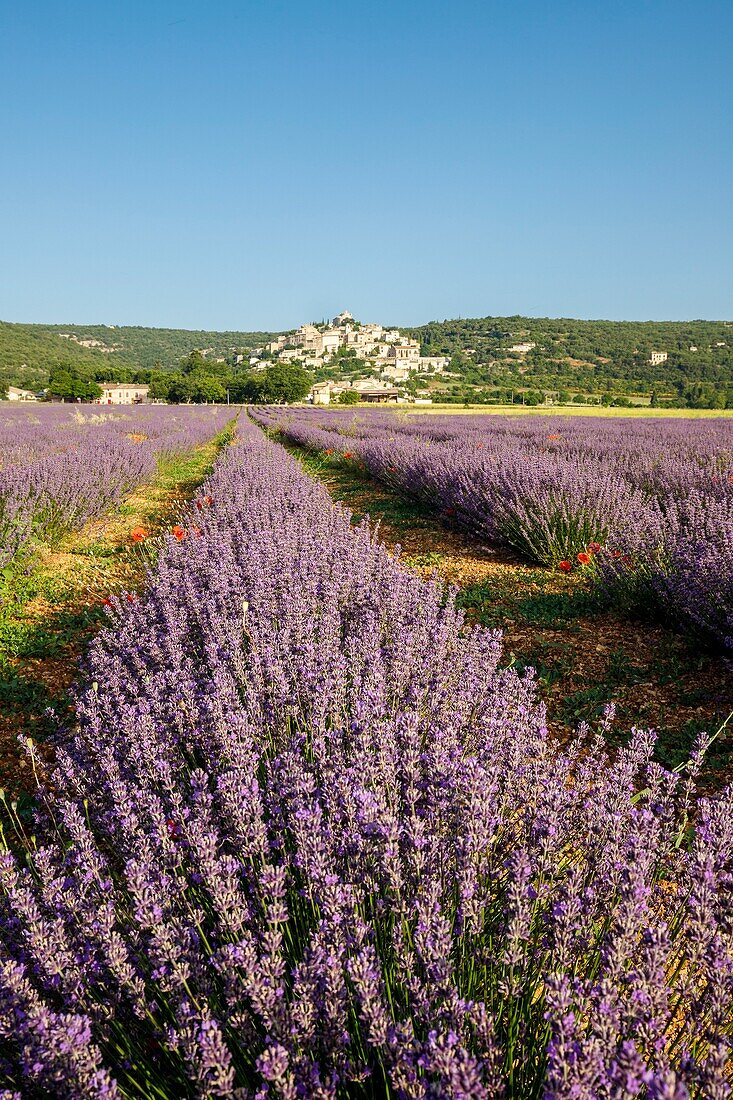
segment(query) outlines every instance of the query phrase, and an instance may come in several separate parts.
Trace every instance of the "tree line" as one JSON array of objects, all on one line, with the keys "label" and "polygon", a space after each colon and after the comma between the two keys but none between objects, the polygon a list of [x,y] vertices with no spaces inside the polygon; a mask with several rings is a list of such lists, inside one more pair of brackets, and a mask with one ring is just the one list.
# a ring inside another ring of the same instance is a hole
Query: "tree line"
[{"label": "tree line", "polygon": [[310,390],[313,378],[302,367],[274,362],[263,370],[236,369],[226,364],[211,363],[197,350],[182,359],[175,373],[158,370],[135,370],[116,368],[105,371],[103,377],[97,377],[100,372],[95,368],[64,363],[52,368],[46,389],[49,399],[95,401],[102,393],[99,382],[123,382],[149,385],[149,399],[177,403],[278,404],[302,400]]}]

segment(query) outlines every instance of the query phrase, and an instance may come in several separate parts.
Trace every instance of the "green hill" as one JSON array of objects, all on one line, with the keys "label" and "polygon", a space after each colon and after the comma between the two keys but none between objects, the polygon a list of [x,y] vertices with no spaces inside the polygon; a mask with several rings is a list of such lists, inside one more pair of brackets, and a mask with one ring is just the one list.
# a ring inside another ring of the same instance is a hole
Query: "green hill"
[{"label": "green hill", "polygon": [[[453,368],[468,385],[545,390],[582,390],[589,394],[607,393],[649,396],[651,390],[670,397],[679,396],[692,387],[724,394],[733,390],[733,323],[722,321],[621,322],[598,320],[555,319],[516,316],[447,320],[404,330],[422,342],[424,354],[451,355]],[[666,353],[667,359],[656,364],[651,362],[653,352]],[[524,351],[512,351],[514,345],[535,345]]]},{"label": "green hill", "polygon": [[271,334],[263,332],[211,332],[203,330],[190,330],[79,325],[35,325],[0,322],[0,383],[10,383],[36,389],[47,382],[51,370],[60,367],[76,368],[98,380],[108,380],[139,371],[178,369],[179,360],[195,350],[202,350],[211,359],[231,357],[235,352],[244,353],[271,338]]},{"label": "green hill", "polygon": [[[560,401],[585,395],[597,400],[650,400],[706,407],[733,407],[733,323],[722,321],[621,322],[512,316],[437,321],[401,331],[420,340],[424,355],[449,355],[454,378],[434,383],[435,397],[451,400],[543,400],[544,393],[560,394]],[[147,381],[178,370],[181,359],[199,350],[219,379],[235,369],[235,354],[245,355],[237,374],[246,368],[247,351],[270,340],[274,333],[260,332],[192,330],[100,325],[29,325],[0,322],[0,385],[14,384],[36,389],[46,384],[51,371],[62,366],[92,380]],[[652,362],[652,352],[667,354],[666,361]]]}]

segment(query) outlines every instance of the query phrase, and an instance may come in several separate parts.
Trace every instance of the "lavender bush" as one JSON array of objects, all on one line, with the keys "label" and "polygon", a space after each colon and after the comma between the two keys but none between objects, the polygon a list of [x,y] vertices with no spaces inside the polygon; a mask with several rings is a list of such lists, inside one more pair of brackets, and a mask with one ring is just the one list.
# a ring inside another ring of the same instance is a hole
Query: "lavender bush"
[{"label": "lavender bush", "polygon": [[277,446],[245,426],[190,509],[185,538],[168,540],[141,599],[116,603],[110,626],[93,642],[76,702],[77,726],[59,737],[57,768],[30,828],[9,810],[0,862],[0,1081],[10,1095],[76,1097],[313,1097],[720,1098],[730,1096],[731,995],[733,991],[733,791],[697,803],[694,828],[687,822],[698,757],[685,775],[670,774],[652,762],[653,735],[639,730],[611,766],[597,735],[564,754],[551,747],[532,678],[501,668],[498,634],[466,627],[448,592],[405,571]]}]

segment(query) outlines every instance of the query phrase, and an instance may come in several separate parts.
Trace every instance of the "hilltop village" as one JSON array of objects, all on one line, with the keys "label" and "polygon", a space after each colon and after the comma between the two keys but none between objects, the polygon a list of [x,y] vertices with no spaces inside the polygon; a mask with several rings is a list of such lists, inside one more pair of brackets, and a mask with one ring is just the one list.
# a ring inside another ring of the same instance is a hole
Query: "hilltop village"
[{"label": "hilltop village", "polygon": [[308,399],[314,404],[325,405],[337,400],[344,402],[350,399],[378,403],[402,403],[431,404],[432,399],[425,383],[436,376],[451,376],[449,356],[423,356],[419,341],[403,335],[398,329],[388,329],[378,324],[357,322],[349,311],[342,311],[330,323],[304,324],[294,332],[279,336],[251,354],[249,362],[252,370],[264,370],[273,360],[300,365],[306,369],[333,376],[313,383]]},{"label": "hilltop village", "polygon": [[283,403],[306,400],[316,404],[385,403],[512,405],[646,406],[733,409],[733,345],[730,322],[616,322],[516,317],[444,320],[404,329],[359,321],[346,310],[332,319],[302,325],[288,332],[183,330],[107,326],[34,326],[0,322],[0,396],[12,401],[56,401],[95,402],[106,405],[146,403]]}]

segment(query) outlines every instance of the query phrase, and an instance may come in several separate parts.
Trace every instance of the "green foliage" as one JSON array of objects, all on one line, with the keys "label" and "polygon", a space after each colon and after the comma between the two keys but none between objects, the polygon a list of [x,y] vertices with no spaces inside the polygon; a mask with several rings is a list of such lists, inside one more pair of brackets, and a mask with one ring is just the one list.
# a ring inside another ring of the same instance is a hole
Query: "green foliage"
[{"label": "green foliage", "polygon": [[[0,322],[0,386],[10,384],[37,391],[47,385],[50,372],[56,368],[72,366],[89,381],[97,381],[149,383],[157,373],[178,373],[181,369],[181,361],[197,350],[204,361],[207,373],[215,375],[228,370],[227,365],[214,362],[218,358],[232,358],[236,353],[245,354],[271,339],[273,334],[265,332],[219,332],[131,327],[56,325],[28,325]],[[99,346],[86,347],[82,342],[96,341]]]},{"label": "green foliage", "polygon": [[339,403],[343,405],[354,405],[358,404],[360,399],[357,391],[353,390],[345,390],[340,395],[338,399]]},{"label": "green foliage", "polygon": [[150,397],[160,397],[173,403],[224,403],[226,399],[226,388],[221,379],[198,369],[193,369],[188,373],[169,376],[157,376],[150,388]]},{"label": "green foliage", "polygon": [[293,364],[283,364],[277,363],[263,371],[249,374],[240,381],[235,383],[232,388],[232,398],[238,403],[269,404],[287,404],[303,400],[309,391],[312,384],[312,376],[301,367]]},{"label": "green foliage", "polygon": [[[612,396],[604,404],[624,404],[615,398],[634,396],[647,399],[654,390],[657,404],[702,408],[733,408],[733,323],[720,321],[662,322],[622,322],[537,318],[513,316],[435,322],[403,331],[421,341],[423,354],[451,356],[450,368],[472,387],[490,385],[498,389],[549,392],[558,403],[567,403],[575,393],[594,395],[604,391]],[[663,364],[650,364],[651,351],[666,351],[669,357]],[[525,354],[510,353],[511,346],[524,342],[537,345]]]},{"label": "green foliage", "polygon": [[78,399],[86,401],[93,400],[101,396],[101,389],[95,382],[85,379],[78,370],[72,367],[59,366],[53,369],[50,375],[48,386],[48,396],[73,400]]}]

